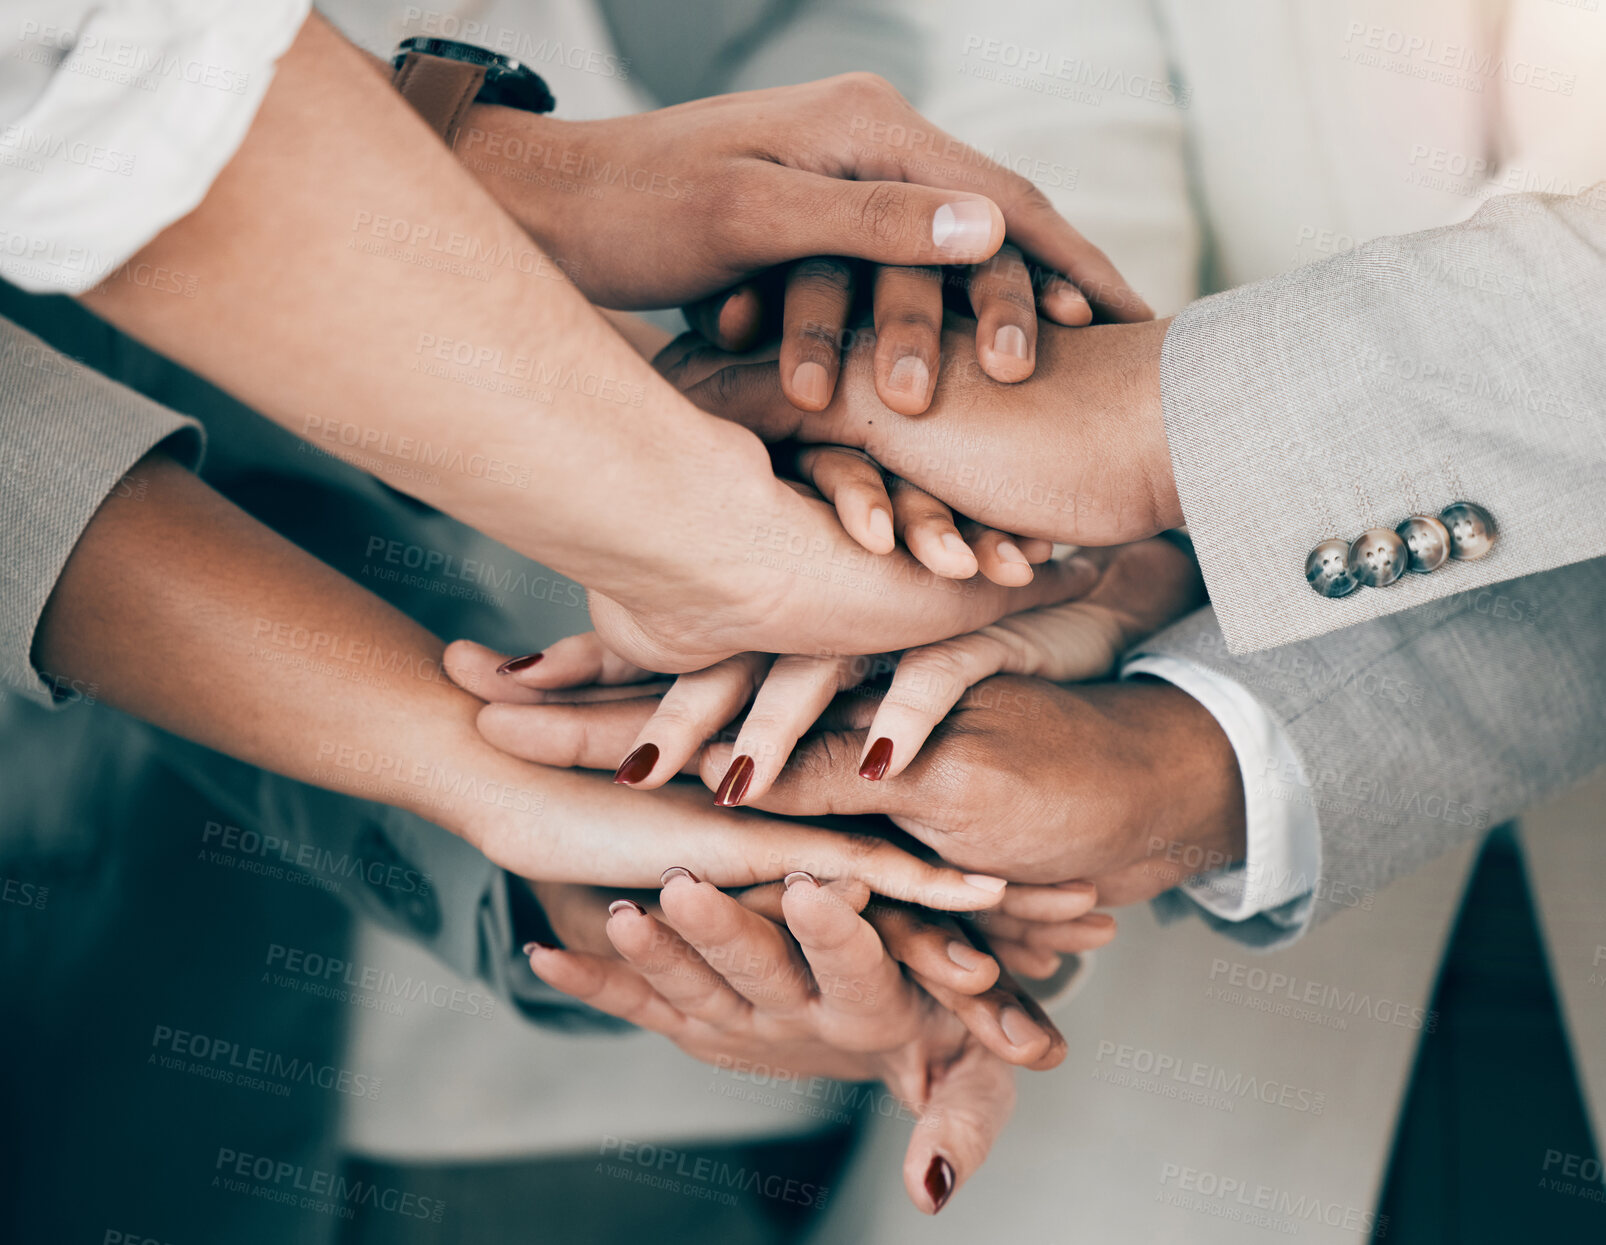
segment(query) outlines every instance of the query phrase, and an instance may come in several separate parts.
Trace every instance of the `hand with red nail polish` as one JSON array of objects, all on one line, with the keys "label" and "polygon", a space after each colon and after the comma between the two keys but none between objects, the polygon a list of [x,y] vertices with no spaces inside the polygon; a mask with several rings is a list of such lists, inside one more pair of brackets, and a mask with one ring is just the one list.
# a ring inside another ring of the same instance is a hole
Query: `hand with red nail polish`
[{"label": "hand with red nail polish", "polygon": [[[880,658],[806,658],[745,654],[677,679],[618,763],[615,781],[650,790],[686,769],[709,737],[739,722],[729,766],[716,785],[715,803],[728,808],[765,795],[791,754],[840,691],[891,675],[871,724],[857,773],[871,783],[898,776],[915,758],[929,735],[971,687],[999,673],[1032,675],[1060,683],[1107,677],[1126,648],[1204,603],[1203,583],[1194,559],[1169,541],[1154,540],[1079,554],[1096,586],[1077,600],[1011,615],[977,632]],[[538,679],[555,688],[559,669],[571,664],[577,677],[602,669],[610,657],[595,636],[570,638],[555,646]],[[534,726],[552,716],[551,710],[510,710],[498,722],[522,715]],[[514,688],[479,688],[493,700],[521,698]],[[461,668],[455,654],[449,654],[448,671]],[[624,666],[609,666],[612,677],[623,677]],[[566,711],[578,725],[581,711]]]},{"label": "hand with red nail polish", "polygon": [[[725,1069],[754,1062],[795,1078],[825,1077],[858,1082],[877,1081],[915,1119],[903,1171],[906,1193],[919,1210],[936,1214],[980,1166],[1014,1106],[1013,1066],[1052,1067],[1064,1056],[1064,1040],[1033,1002],[1006,978],[967,997],[968,1021],[939,999],[945,988],[895,960],[862,906],[864,889],[836,883],[823,885],[808,871],[794,871],[770,891],[779,902],[764,915],[681,868],[667,869],[657,908],[587,888],[537,887],[567,949],[535,946],[529,952],[532,969],[548,983],[594,1007],[664,1035],[693,1056]],[[582,926],[585,947],[569,944],[569,926]],[[598,930],[610,945],[597,950]]]}]

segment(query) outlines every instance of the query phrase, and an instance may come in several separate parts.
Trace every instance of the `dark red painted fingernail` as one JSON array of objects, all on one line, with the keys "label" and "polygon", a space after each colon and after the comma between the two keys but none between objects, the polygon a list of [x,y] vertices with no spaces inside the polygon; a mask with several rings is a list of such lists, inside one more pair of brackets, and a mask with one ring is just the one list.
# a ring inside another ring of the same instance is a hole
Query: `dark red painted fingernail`
[{"label": "dark red painted fingernail", "polygon": [[524,670],[540,662],[545,655],[542,651],[512,658],[504,662],[497,668],[496,673],[500,675],[513,674]]},{"label": "dark red painted fingernail", "polygon": [[612,902],[609,907],[609,916],[616,915],[625,911],[632,911],[639,915],[645,915],[645,910],[641,905],[630,899],[621,898]]},{"label": "dark red painted fingernail", "polygon": [[924,1186],[933,1203],[933,1213],[941,1210],[950,1197],[954,1187],[954,1173],[949,1161],[940,1155],[935,1155],[929,1165],[924,1178]]},{"label": "dark red painted fingernail", "polygon": [[613,779],[614,783],[633,784],[642,781],[649,775],[659,759],[659,749],[653,743],[646,743],[633,750],[617,768]]},{"label": "dark red painted fingernail", "polygon": [[734,760],[717,789],[715,802],[717,806],[730,807],[739,804],[746,793],[754,773],[754,760],[748,756],[739,756]]},{"label": "dark red painted fingernail", "polygon": [[660,881],[660,886],[666,886],[673,880],[683,877],[695,883],[700,880],[690,870],[680,866],[671,866],[662,873]]},{"label": "dark red painted fingernail", "polygon": [[883,736],[874,741],[859,771],[859,777],[873,781],[879,780],[884,777],[890,764],[893,748],[892,740]]},{"label": "dark red painted fingernail", "polygon": [[534,949],[538,949],[550,951],[560,950],[553,944],[537,940],[533,940],[523,945],[523,953],[528,957]]}]

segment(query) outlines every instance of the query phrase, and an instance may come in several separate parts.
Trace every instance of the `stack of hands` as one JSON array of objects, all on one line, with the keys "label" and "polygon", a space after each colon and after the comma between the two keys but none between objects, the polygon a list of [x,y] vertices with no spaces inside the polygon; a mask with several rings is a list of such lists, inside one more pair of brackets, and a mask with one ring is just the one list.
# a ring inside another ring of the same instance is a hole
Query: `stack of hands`
[{"label": "stack of hands", "polygon": [[[534,888],[564,946],[530,943],[531,968],[548,983],[601,1010],[662,1034],[706,1061],[752,1060],[791,1075],[881,1081],[919,1116],[903,1172],[911,1200],[934,1213],[981,1163],[1013,1106],[1012,1066],[1049,1070],[1063,1059],[1066,1040],[1017,977],[1053,981],[1115,935],[1115,918],[1095,907],[1137,902],[1242,856],[1243,796],[1233,752],[1207,711],[1165,683],[1109,681],[1128,647],[1204,603],[1203,579],[1184,543],[1158,538],[1076,549],[1055,542],[1155,530],[1169,513],[1146,481],[1110,485],[1145,502],[1142,514],[1057,513],[1028,489],[993,490],[952,469],[958,447],[1008,477],[1030,479],[1050,437],[1075,441],[1074,404],[1087,401],[1092,309],[1057,277],[1050,283],[1069,325],[1040,324],[1032,313],[1033,276],[1008,243],[996,258],[960,273],[810,260],[687,309],[696,329],[661,349],[653,366],[703,409],[757,433],[798,496],[828,506],[863,553],[837,560],[839,593],[852,596],[854,571],[903,550],[937,589],[1043,586],[1047,602],[947,639],[884,654],[740,652],[686,673],[670,633],[612,625],[517,657],[462,640],[447,648],[444,667],[461,687],[488,702],[476,720],[483,739],[511,755],[546,766],[599,770],[669,811],[691,804],[831,820],[830,829],[737,821],[739,838],[686,839],[655,893],[540,881]],[[873,290],[873,323],[845,329],[857,285]],[[771,297],[784,290],[779,339],[758,341]],[[974,319],[942,307],[943,284],[970,291]],[[784,881],[730,886],[732,867],[765,878],[786,867]],[[999,351],[1003,319],[1025,352]],[[1164,326],[1139,325],[1157,344]]]},{"label": "stack of hands", "polygon": [[[531,945],[530,966],[549,984],[710,1059],[751,1058],[795,1074],[881,1080],[920,1117],[904,1174],[911,1199],[934,1212],[979,1165],[1010,1111],[1012,1067],[1054,1067],[1065,1041],[1017,978],[1046,979],[1115,935],[1115,920],[1095,907],[1136,902],[1243,854],[1243,794],[1233,751],[1208,711],[1168,683],[1111,681],[1124,650],[1204,601],[1193,556],[1159,534],[1182,524],[1160,410],[1158,358],[1166,327],[1030,183],[935,130],[884,82],[863,74],[600,122],[568,123],[486,104],[470,108],[453,158],[316,15],[283,59],[248,139],[200,206],[143,248],[140,262],[205,273],[190,299],[110,280],[85,296],[93,309],[295,432],[359,415],[380,445],[448,438],[455,451],[549,467],[538,490],[511,491],[459,472],[423,482],[408,459],[369,454],[364,469],[587,586],[594,631],[518,657],[459,640],[444,653],[453,687],[400,676],[344,688],[282,662],[253,686],[252,715],[215,702],[240,660],[218,636],[260,636],[263,618],[435,660],[434,637],[153,463],[152,504],[104,507],[135,549],[173,551],[165,563],[82,539],[41,632],[40,660],[98,682],[106,700],[254,764],[419,811],[531,884],[562,946]],[[464,391],[415,367],[422,340],[470,342],[486,358],[529,348],[645,398],[629,407],[579,386],[539,405],[492,386]],[[431,265],[388,264],[351,245],[353,227],[381,207],[397,219],[446,222],[482,247],[541,256],[536,276],[496,265],[473,289]],[[332,738],[351,750],[430,758],[531,800],[443,801],[312,756]],[[505,153],[517,147],[611,167],[668,169],[698,196],[656,196],[609,185],[603,200],[540,190]],[[586,302],[618,309],[684,304],[695,331],[665,346],[599,314]],[[173,582],[211,585],[204,617],[162,591]],[[254,567],[251,580],[218,578],[228,562]],[[363,117],[360,135],[328,117]]]}]

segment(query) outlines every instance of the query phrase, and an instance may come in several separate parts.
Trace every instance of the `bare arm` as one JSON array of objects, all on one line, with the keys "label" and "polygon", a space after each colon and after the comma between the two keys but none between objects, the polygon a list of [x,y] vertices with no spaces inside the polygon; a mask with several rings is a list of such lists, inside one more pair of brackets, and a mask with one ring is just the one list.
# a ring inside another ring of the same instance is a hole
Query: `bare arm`
[{"label": "bare arm", "polygon": [[649,801],[596,775],[532,765],[501,754],[480,739],[474,723],[482,702],[449,682],[440,668],[441,642],[393,608],[256,522],[169,460],[153,454],[104,502],[76,546],[46,608],[34,645],[35,664],[98,685],[106,702],[191,740],[298,780],[408,809],[467,839],[498,864],[526,877],[621,886],[652,886],[672,864],[727,887],[773,880],[798,867],[822,876],[858,877],[880,891],[942,907],[979,908],[998,902],[998,891],[969,885],[953,870],[931,867],[884,842],[870,847],[853,837],[755,815],[717,811],[699,787],[658,793]]}]

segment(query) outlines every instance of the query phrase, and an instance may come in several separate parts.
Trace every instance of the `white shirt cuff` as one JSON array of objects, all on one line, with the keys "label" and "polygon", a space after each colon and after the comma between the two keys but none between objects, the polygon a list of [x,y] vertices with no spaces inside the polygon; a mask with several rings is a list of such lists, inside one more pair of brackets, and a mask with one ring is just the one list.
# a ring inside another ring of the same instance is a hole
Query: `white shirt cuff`
[{"label": "white shirt cuff", "polygon": [[[277,60],[288,49],[310,12],[311,0],[171,0],[158,4],[117,0],[94,7],[59,1],[32,4],[32,15],[0,32],[0,61],[32,73],[36,92],[0,91],[0,202],[6,203],[6,221],[0,228],[0,276],[28,291],[80,294],[106,279],[158,233],[196,208],[245,138],[267,89]],[[194,274],[129,270],[127,279],[172,293],[194,293]]]},{"label": "white shirt cuff", "polygon": [[1180,888],[1203,908],[1223,920],[1240,921],[1263,915],[1283,926],[1297,925],[1312,902],[1319,875],[1321,850],[1318,813],[1306,804],[1273,798],[1273,786],[1265,781],[1266,775],[1298,767],[1298,758],[1284,730],[1242,685],[1219,673],[1174,656],[1148,653],[1125,663],[1120,676],[1125,679],[1141,674],[1170,682],[1202,704],[1223,729],[1238,759],[1246,801],[1246,858],[1241,864],[1190,878]]}]

